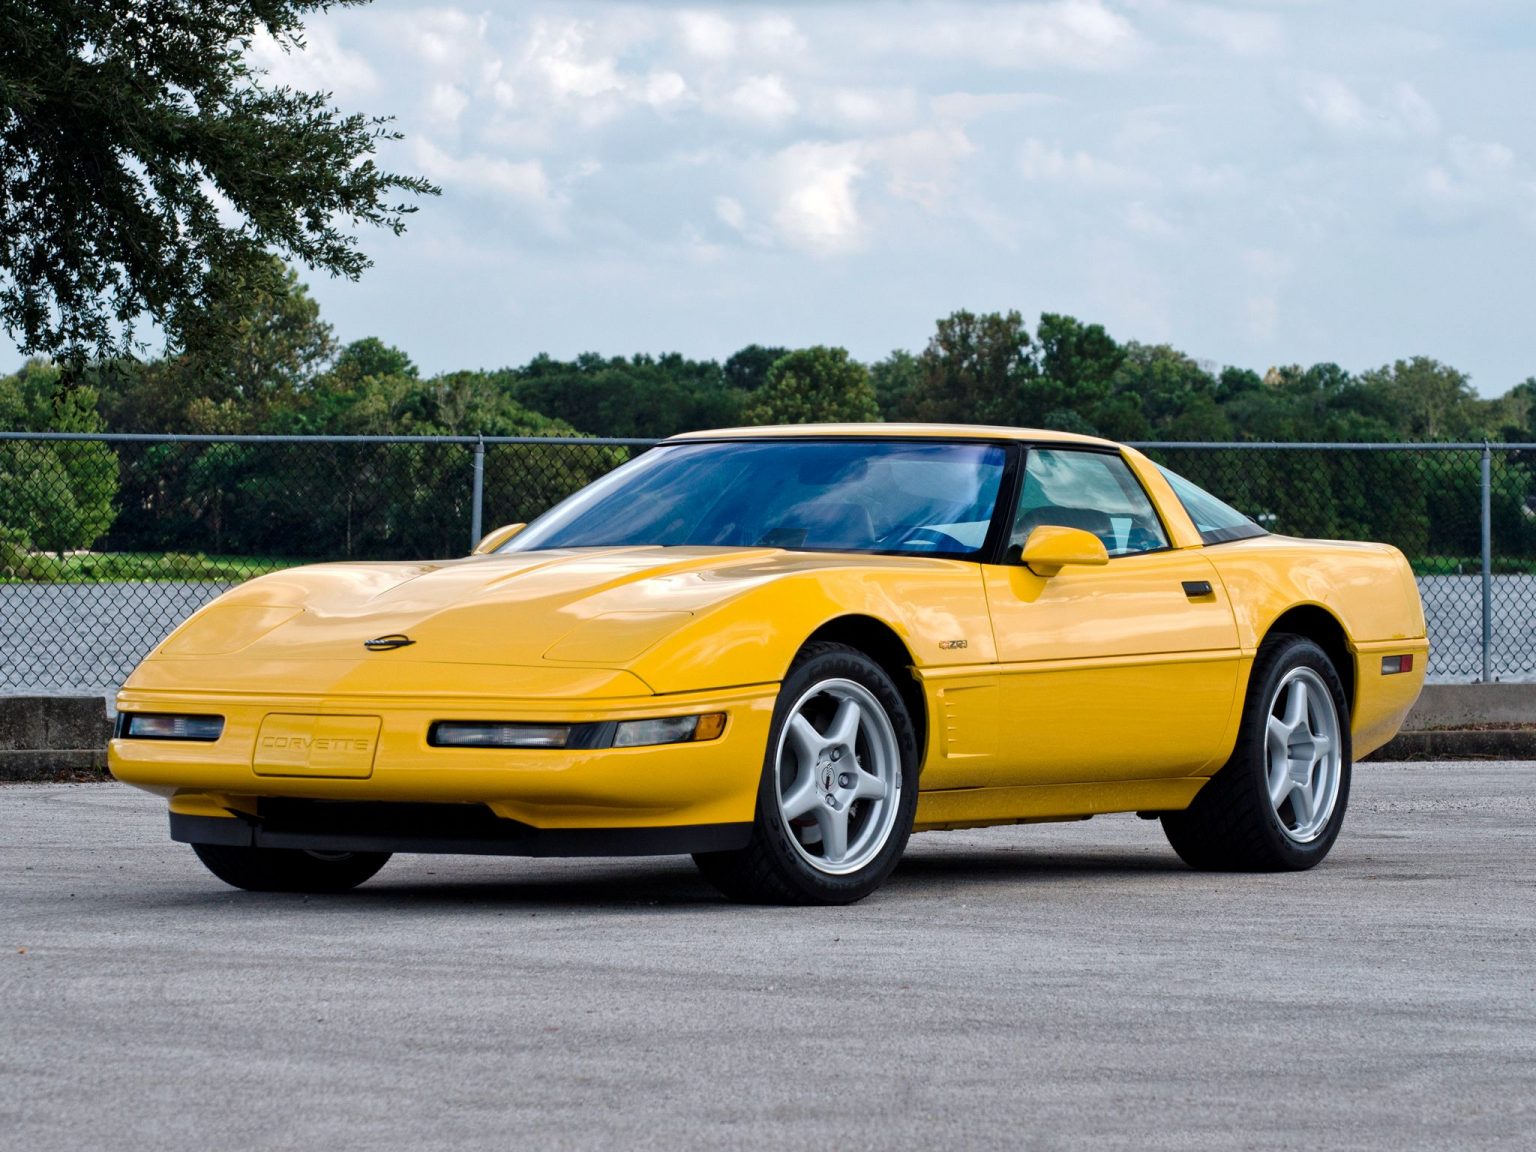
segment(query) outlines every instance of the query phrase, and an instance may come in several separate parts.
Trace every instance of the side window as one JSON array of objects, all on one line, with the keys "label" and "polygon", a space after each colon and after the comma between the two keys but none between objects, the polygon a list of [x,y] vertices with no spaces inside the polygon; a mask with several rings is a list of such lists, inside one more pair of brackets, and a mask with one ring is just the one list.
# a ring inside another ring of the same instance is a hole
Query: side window
[{"label": "side window", "polygon": [[1056,525],[1083,529],[1099,537],[1111,557],[1168,548],[1168,539],[1150,501],[1127,465],[1119,456],[1071,449],[1031,449],[1028,453],[1024,480],[1010,543],[1021,546],[1035,526]]}]

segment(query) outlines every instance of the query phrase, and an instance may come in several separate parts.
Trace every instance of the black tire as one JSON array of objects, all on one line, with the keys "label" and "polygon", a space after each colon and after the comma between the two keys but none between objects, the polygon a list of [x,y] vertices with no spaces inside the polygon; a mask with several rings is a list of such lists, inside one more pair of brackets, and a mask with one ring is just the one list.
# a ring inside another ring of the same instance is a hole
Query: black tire
[{"label": "black tire", "polygon": [[[887,672],[862,652],[841,644],[818,642],[804,647],[783,682],[774,713],[760,781],[752,839],[742,850],[695,854],[694,859],[704,876],[731,900],[754,903],[802,905],[843,905],[862,899],[881,885],[895,867],[911,833],[918,793],[918,755],[915,732],[907,707]],[[859,717],[852,745],[827,743],[815,765],[804,764],[796,742],[785,730],[794,716],[803,716],[818,736],[827,737],[834,729],[831,715],[820,730],[815,721],[851,701]],[[809,791],[815,803],[807,813],[793,818],[786,813],[785,785],[799,796]],[[834,823],[842,820],[841,854],[822,833],[824,820]],[[873,778],[885,782],[884,795],[856,795]],[[854,756],[843,759],[850,745]]]},{"label": "black tire", "polygon": [[338,893],[355,888],[376,874],[391,857],[387,852],[328,852],[202,844],[193,844],[192,848],[204,865],[218,878],[235,887],[258,892]]},{"label": "black tire", "polygon": [[[1312,868],[1326,857],[1342,826],[1350,789],[1352,758],[1348,704],[1340,677],[1326,653],[1312,640],[1291,634],[1274,634],[1262,643],[1252,670],[1236,746],[1228,762],[1204,786],[1186,811],[1162,815],[1164,833],[1179,856],[1193,868],[1215,871],[1298,871]],[[1305,729],[1288,744],[1277,734],[1276,748],[1293,748],[1293,755],[1272,761],[1269,750],[1272,725],[1284,728],[1287,717],[1275,713],[1293,704],[1298,685],[1304,698],[1300,710]],[[1319,730],[1336,749],[1336,755],[1319,754]],[[1272,772],[1278,789],[1293,788],[1280,799],[1272,799]],[[1311,758],[1312,768],[1286,768]],[[1317,785],[1302,787],[1301,774]],[[1328,702],[1333,706],[1329,732]]]}]

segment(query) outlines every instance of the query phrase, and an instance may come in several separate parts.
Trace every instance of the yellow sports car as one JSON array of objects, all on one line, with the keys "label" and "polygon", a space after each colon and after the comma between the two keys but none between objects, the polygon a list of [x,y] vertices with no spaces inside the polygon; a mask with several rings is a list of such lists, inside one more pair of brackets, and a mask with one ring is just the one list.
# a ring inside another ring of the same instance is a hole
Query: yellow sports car
[{"label": "yellow sports car", "polygon": [[396,851],[553,855],[692,854],[702,872],[731,898],[832,905],[860,899],[887,879],[913,831],[1083,818],[1123,810],[1159,818],[1175,851],[1197,869],[1308,869],[1328,854],[1346,811],[1352,761],[1393,737],[1422,686],[1427,645],[1418,589],[1404,557],[1388,545],[1280,538],[1133,449],[1090,437],[999,427],[857,425],[761,428],[680,435],[619,468],[527,525],[498,529],[468,558],[429,562],[323,564],[270,574],[232,590],[188,619],[139,666],[121,691],[109,762],[117,778],[168,797],[171,829],[220,879],[249,890],[341,891],[365,881]]}]

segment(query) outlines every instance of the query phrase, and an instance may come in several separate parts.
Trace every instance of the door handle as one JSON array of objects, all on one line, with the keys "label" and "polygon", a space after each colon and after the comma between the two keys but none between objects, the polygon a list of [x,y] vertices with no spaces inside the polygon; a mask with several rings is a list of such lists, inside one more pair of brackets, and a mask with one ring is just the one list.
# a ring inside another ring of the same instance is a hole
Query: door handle
[{"label": "door handle", "polygon": [[1183,592],[1191,599],[1201,597],[1210,596],[1214,593],[1210,581],[1182,581]]}]

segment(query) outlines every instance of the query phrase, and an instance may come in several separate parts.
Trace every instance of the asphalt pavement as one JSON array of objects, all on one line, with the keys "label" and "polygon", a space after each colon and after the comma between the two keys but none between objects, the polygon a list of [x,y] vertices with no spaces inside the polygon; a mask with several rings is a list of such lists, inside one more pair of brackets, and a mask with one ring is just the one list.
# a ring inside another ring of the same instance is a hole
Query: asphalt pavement
[{"label": "asphalt pavement", "polygon": [[29,1150],[455,1149],[930,1148],[1087,1149],[1530,1149],[1536,1122],[1536,764],[1362,764],[1343,837],[1323,867],[1299,876],[1201,875],[1181,866],[1154,824],[1131,817],[917,836],[891,884],[850,909],[747,909],[722,902],[684,860],[562,861],[401,856],[356,893],[340,897],[251,895],[225,888],[167,836],[162,801],[115,784],[0,787],[0,1146]]}]

